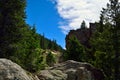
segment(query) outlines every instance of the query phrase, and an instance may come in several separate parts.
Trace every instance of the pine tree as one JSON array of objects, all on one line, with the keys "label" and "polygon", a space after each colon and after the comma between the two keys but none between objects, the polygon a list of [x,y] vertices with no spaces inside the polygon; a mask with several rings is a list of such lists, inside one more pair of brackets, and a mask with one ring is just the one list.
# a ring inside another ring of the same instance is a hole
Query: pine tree
[{"label": "pine tree", "polygon": [[110,3],[107,4],[107,8],[106,9],[104,8],[102,12],[103,16],[104,16],[104,20],[105,22],[109,22],[112,26],[112,31],[113,35],[112,40],[113,38],[113,45],[115,52],[115,57],[114,58],[115,62],[114,66],[115,72],[115,80],[116,80],[120,79],[120,67],[119,69],[120,66],[118,65],[120,62],[119,58],[120,56],[120,34],[119,36],[120,32],[120,4],[119,0],[110,0]]},{"label": "pine tree", "polygon": [[1,34],[0,39],[0,57],[8,57],[12,54],[13,48],[13,44],[19,41],[19,40],[21,36],[21,29],[25,24],[25,17],[26,17],[24,9],[25,9],[26,5],[26,1],[24,0],[0,0],[0,36]]},{"label": "pine tree", "polygon": [[103,70],[106,76],[106,79],[104,80],[111,80],[115,78],[113,77],[114,71],[114,66],[113,68],[114,64],[113,66],[114,61],[112,60],[114,60],[113,56],[114,58],[114,53],[112,39],[111,24],[106,24],[101,27],[103,27],[103,31],[101,33],[101,28],[98,28],[101,26],[99,25],[97,29],[93,35],[90,42],[91,42],[92,50],[93,55],[94,59],[95,60],[91,61],[92,64],[98,68]]},{"label": "pine tree", "polygon": [[104,72],[106,76],[106,80],[119,80],[120,78],[120,67],[119,69],[120,57],[119,59],[120,55],[120,28],[119,23],[120,25],[120,4],[118,0],[110,0],[110,3],[107,4],[107,8],[103,8],[100,19],[100,24],[97,29],[92,38],[91,39],[91,45],[94,53],[95,61],[94,59],[93,64],[97,67],[101,69],[103,69]]},{"label": "pine tree", "polygon": [[81,24],[81,29],[86,29],[86,27],[87,29],[86,24],[84,20],[83,21]]},{"label": "pine tree", "polygon": [[83,45],[81,45],[75,36],[72,36],[69,40],[69,47],[67,47],[67,52],[66,50],[65,56],[66,60],[70,60],[81,61],[85,61],[85,51]]}]

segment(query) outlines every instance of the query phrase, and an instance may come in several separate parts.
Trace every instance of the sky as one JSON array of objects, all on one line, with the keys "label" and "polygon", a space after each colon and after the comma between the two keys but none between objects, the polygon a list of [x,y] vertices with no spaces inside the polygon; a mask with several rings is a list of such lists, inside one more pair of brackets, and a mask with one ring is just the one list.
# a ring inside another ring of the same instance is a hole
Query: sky
[{"label": "sky", "polygon": [[81,23],[83,20],[85,21],[87,26],[89,26],[89,23],[92,22],[99,21],[99,18],[100,12],[102,9],[102,7],[105,7],[107,2],[110,0],[27,0],[26,14],[27,16],[26,22],[30,25],[35,25],[36,27],[37,33],[41,34],[48,38],[52,40],[55,39],[59,45],[61,45],[64,49],[65,47],[65,38],[69,31],[73,29],[75,30],[76,29],[80,28]]}]

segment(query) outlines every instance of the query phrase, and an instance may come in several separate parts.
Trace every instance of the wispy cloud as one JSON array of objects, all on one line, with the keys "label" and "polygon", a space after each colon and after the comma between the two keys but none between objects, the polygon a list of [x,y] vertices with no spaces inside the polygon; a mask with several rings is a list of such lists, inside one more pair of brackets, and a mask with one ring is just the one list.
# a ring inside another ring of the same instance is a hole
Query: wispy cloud
[{"label": "wispy cloud", "polygon": [[55,0],[57,1],[53,0],[51,1],[56,3],[56,7],[58,12],[60,16],[61,17],[66,21],[64,22],[61,21],[59,25],[60,25],[59,27],[65,35],[66,34],[67,34],[69,30],[74,29],[80,28],[80,25],[83,20],[85,20],[88,26],[89,22],[94,22],[99,20],[100,10],[101,12],[102,7],[104,7],[108,1],[109,0]]}]

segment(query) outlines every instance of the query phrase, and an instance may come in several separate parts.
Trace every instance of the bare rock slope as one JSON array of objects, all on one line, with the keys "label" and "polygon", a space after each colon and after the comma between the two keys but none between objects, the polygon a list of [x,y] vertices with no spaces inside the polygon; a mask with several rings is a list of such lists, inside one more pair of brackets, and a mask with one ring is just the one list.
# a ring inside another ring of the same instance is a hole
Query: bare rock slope
[{"label": "bare rock slope", "polygon": [[71,60],[64,62],[56,65],[52,67],[47,70],[44,70],[40,72],[42,73],[38,75],[39,79],[42,80],[104,80],[104,76],[102,71],[98,69],[97,69],[91,65],[87,63],[78,62]]}]

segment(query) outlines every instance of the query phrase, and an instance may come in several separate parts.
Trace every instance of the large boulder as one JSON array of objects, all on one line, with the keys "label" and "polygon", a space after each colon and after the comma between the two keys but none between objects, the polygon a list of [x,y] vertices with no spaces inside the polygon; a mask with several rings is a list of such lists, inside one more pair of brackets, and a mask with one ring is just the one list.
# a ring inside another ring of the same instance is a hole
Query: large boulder
[{"label": "large boulder", "polygon": [[104,76],[101,70],[97,69],[91,65],[87,63],[78,62],[71,60],[61,63],[57,64],[56,65],[45,70],[42,70],[39,74],[38,72],[37,76],[33,76],[31,73],[27,72],[18,65],[17,64],[12,62],[12,61],[5,59],[0,59],[0,80],[104,80]]},{"label": "large boulder", "polygon": [[29,74],[31,73],[27,74],[28,73],[24,70],[20,67],[20,66],[15,63],[14,63],[10,60],[4,59],[0,59],[0,80],[39,80],[36,75],[33,79],[33,76]]},{"label": "large boulder", "polygon": [[46,70],[41,71],[40,75],[39,73],[38,75],[39,79],[42,80],[104,80],[104,76],[102,71],[98,69],[97,69],[91,65],[87,63],[78,62],[71,60],[64,62],[56,65]]}]

